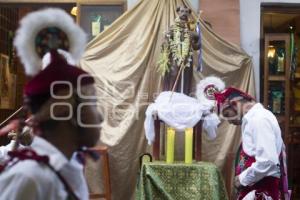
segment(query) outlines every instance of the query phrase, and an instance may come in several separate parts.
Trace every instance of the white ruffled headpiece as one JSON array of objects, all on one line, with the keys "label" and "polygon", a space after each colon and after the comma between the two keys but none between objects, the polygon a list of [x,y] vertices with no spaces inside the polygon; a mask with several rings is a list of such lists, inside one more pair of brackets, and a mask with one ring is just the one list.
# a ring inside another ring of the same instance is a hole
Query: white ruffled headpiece
[{"label": "white ruffled headpiece", "polygon": [[225,89],[225,85],[224,81],[217,77],[213,76],[209,76],[200,81],[197,85],[196,94],[198,100],[202,103],[209,106],[213,107],[215,104],[215,100],[213,99],[209,99],[207,96],[207,89],[208,87],[212,87],[218,90],[218,92],[222,91]]},{"label": "white ruffled headpiece", "polygon": [[87,39],[86,35],[84,32],[65,11],[60,9],[54,8],[49,8],[30,13],[21,20],[19,29],[17,31],[16,36],[14,42],[14,46],[16,47],[18,56],[19,56],[24,67],[26,75],[34,76],[42,70],[43,62],[36,50],[35,44],[35,40],[38,33],[42,30],[48,27],[56,27],[63,31],[67,35],[69,42],[70,46],[69,51],[65,53],[59,52],[61,54],[66,54],[70,53],[72,60],[77,63],[81,57],[84,51],[86,45]]}]

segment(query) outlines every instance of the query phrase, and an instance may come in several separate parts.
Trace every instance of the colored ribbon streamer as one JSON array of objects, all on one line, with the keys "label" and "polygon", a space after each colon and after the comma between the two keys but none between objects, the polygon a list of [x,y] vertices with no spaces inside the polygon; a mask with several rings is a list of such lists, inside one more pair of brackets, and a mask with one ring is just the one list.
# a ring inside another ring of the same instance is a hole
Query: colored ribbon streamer
[{"label": "colored ribbon streamer", "polygon": [[291,80],[294,80],[295,76],[297,61],[296,62],[297,55],[296,57],[295,42],[293,30],[291,30],[290,37],[290,54],[291,58],[290,67],[290,74]]},{"label": "colored ribbon streamer", "polygon": [[202,42],[201,34],[201,30],[200,23],[198,20],[196,27],[196,32],[198,33],[199,39],[198,43],[200,47],[199,50],[198,56],[198,60],[197,71],[202,72],[203,68],[202,61],[202,45],[201,40]]}]

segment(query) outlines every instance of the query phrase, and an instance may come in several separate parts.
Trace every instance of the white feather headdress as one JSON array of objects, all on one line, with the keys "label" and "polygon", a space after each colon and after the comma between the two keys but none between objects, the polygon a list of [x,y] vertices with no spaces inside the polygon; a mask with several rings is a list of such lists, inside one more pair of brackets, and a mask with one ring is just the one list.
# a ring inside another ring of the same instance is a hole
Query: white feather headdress
[{"label": "white feather headdress", "polygon": [[84,32],[65,11],[55,8],[49,8],[39,11],[33,12],[24,17],[20,22],[20,26],[17,31],[16,36],[14,42],[14,46],[16,47],[18,55],[25,68],[25,72],[27,75],[34,76],[42,70],[42,59],[38,54],[36,50],[35,44],[35,40],[38,33],[42,30],[48,27],[56,27],[63,31],[67,35],[69,42],[70,47],[69,52],[76,63],[78,62],[82,55],[84,51],[86,44],[87,38]]},{"label": "white feather headdress", "polygon": [[225,85],[224,81],[217,77],[213,76],[209,76],[200,81],[197,85],[196,94],[198,100],[202,103],[209,106],[213,107],[215,104],[214,95],[212,94],[216,91],[219,92],[225,89]]}]

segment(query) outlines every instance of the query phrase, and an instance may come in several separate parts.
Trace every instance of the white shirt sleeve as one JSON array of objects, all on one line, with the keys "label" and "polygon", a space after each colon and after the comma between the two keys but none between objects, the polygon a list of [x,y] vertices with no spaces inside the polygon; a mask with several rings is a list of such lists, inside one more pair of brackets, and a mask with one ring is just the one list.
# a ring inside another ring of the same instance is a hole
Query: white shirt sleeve
[{"label": "white shirt sleeve", "polygon": [[32,200],[36,200],[40,199],[38,188],[38,184],[31,178],[20,174],[14,174],[16,175],[7,176],[3,179],[1,180],[0,187],[0,199],[21,200],[28,199]]},{"label": "white shirt sleeve", "polygon": [[8,155],[7,155],[9,151],[11,151],[13,148],[16,142],[15,140],[11,140],[10,143],[5,146],[1,146],[0,149],[0,161],[3,162],[6,158],[7,160]]},{"label": "white shirt sleeve", "polygon": [[277,152],[276,143],[276,136],[272,127],[271,122],[266,119],[256,119],[252,121],[251,126],[253,131],[252,135],[253,141],[255,145],[255,157],[256,161],[248,168],[239,175],[240,182],[243,186],[252,185],[266,176],[271,171],[278,169],[279,160],[279,156]]}]

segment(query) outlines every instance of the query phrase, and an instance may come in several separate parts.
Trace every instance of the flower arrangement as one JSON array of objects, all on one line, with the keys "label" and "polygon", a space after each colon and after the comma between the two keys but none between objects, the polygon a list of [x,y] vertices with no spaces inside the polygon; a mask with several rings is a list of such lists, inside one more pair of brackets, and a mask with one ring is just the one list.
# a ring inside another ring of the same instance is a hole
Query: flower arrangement
[{"label": "flower arrangement", "polygon": [[[158,72],[163,76],[170,71],[171,64],[176,64],[177,67],[181,67],[183,65],[184,69],[186,67],[191,67],[192,63],[193,50],[191,46],[191,37],[190,30],[188,24],[189,23],[182,23],[179,18],[175,18],[175,24],[171,26],[169,31],[166,34],[166,40],[163,44],[161,50],[158,63]],[[174,62],[170,62],[170,59],[174,60],[172,61]]]}]

